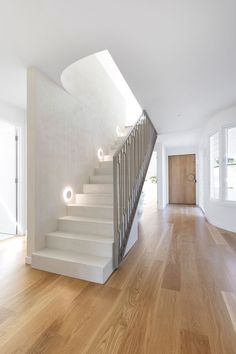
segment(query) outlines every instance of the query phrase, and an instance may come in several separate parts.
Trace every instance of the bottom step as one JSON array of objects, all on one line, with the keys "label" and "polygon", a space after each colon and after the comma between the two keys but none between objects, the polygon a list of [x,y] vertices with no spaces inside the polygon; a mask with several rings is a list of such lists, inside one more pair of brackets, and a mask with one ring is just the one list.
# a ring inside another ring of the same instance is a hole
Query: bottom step
[{"label": "bottom step", "polygon": [[98,283],[104,284],[109,277],[113,271],[112,258],[92,256],[90,255],[68,251],[61,251],[63,250],[45,248],[32,254],[32,267],[38,269],[54,273],[72,277],[93,282]]}]

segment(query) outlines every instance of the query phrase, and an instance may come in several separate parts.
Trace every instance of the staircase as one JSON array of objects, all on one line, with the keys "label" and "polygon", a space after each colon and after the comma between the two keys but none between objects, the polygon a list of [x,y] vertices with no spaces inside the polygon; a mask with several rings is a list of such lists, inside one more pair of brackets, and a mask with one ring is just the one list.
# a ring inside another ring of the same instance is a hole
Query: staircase
[{"label": "staircase", "polygon": [[127,129],[122,137],[116,139],[110,150],[109,155],[105,155],[94,170],[94,175],[90,177],[90,184],[83,184],[83,193],[75,195],[75,204],[67,204],[67,215],[57,219],[57,231],[48,233],[46,237],[46,248],[32,253],[31,267],[55,273],[104,284],[115,268],[117,268],[124,257],[126,250],[146,174],[157,136],[156,130],[147,114],[144,110],[141,116],[134,126]]},{"label": "staircase", "polygon": [[126,137],[117,138],[117,139],[111,147],[109,155],[105,155],[103,161],[99,161],[99,166],[94,169],[94,174],[90,178],[90,183],[83,186],[83,193],[75,195],[75,204],[67,204],[67,216],[60,217],[57,221],[57,231],[46,234],[46,248],[33,253],[32,256],[32,267],[43,270],[55,273],[100,283],[105,283],[108,278],[114,270],[113,263],[114,232],[113,227],[113,155]]}]

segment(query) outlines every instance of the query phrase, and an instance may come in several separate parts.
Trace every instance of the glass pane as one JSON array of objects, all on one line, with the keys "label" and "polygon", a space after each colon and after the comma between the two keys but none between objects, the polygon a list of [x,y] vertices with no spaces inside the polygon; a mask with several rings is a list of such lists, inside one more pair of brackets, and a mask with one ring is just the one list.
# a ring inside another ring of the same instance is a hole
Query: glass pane
[{"label": "glass pane", "polygon": [[220,167],[219,162],[219,133],[216,133],[210,137],[210,195],[212,199],[219,199],[219,171]]},{"label": "glass pane", "polygon": [[226,129],[226,144],[227,142],[226,151],[226,163],[227,167],[226,184],[226,199],[232,201],[236,201],[236,127],[232,127],[234,128],[230,128]]}]

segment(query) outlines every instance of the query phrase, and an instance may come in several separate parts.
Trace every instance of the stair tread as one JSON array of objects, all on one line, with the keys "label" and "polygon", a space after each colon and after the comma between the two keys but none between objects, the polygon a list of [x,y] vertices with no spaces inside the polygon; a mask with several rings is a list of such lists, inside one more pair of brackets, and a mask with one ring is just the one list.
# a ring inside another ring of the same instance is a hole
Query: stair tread
[{"label": "stair tread", "polygon": [[76,195],[81,196],[81,195],[90,196],[103,196],[107,197],[108,196],[112,196],[112,193],[76,193]]},{"label": "stair tread", "polygon": [[113,221],[108,219],[99,218],[95,218],[75,216],[62,216],[64,217],[59,217],[58,220],[62,220],[75,221],[82,221],[95,222],[100,223],[113,224]]},{"label": "stair tread", "polygon": [[93,185],[98,187],[105,186],[113,186],[113,184],[111,183],[86,183],[83,185],[90,185],[88,186]]},{"label": "stair tread", "polygon": [[92,175],[89,177],[96,177],[103,178],[107,178],[109,176],[109,177],[113,177],[113,175],[104,175],[106,174],[102,175]]},{"label": "stair tread", "polygon": [[44,248],[44,249],[34,252],[33,255],[62,260],[66,261],[79,263],[81,264],[94,266],[103,268],[104,267],[111,261],[111,258],[107,257],[96,256],[83,253],[74,252],[74,251],[55,249],[57,248]]},{"label": "stair tread", "polygon": [[72,204],[67,204],[67,206],[72,207],[81,207],[96,208],[102,208],[107,209],[105,208],[113,209],[113,206],[109,205],[92,204],[82,204],[70,203]]},{"label": "stair tread", "polygon": [[103,160],[104,161],[99,161],[99,162],[102,168],[102,165],[109,165],[106,167],[110,167],[108,168],[112,169],[113,163],[112,159],[111,161],[107,161]]},{"label": "stair tread", "polygon": [[89,241],[93,241],[98,242],[111,244],[114,242],[112,237],[106,237],[98,235],[81,234],[73,233],[69,233],[65,232],[55,231],[56,232],[51,232],[46,235],[48,236],[59,237],[71,239],[82,240]]}]

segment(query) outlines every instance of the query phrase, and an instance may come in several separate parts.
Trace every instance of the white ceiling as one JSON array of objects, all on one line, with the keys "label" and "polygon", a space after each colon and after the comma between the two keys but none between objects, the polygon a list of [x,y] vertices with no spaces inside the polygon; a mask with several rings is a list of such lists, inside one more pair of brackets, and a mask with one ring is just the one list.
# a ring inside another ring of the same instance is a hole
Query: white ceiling
[{"label": "white ceiling", "polygon": [[26,68],[32,64],[60,83],[60,75],[65,67],[83,57],[102,50],[108,49],[143,108],[146,108],[160,133],[200,128],[210,113],[236,102],[236,0],[230,0],[113,0],[87,1],[77,0],[0,0],[0,98],[24,108],[26,100]]}]

